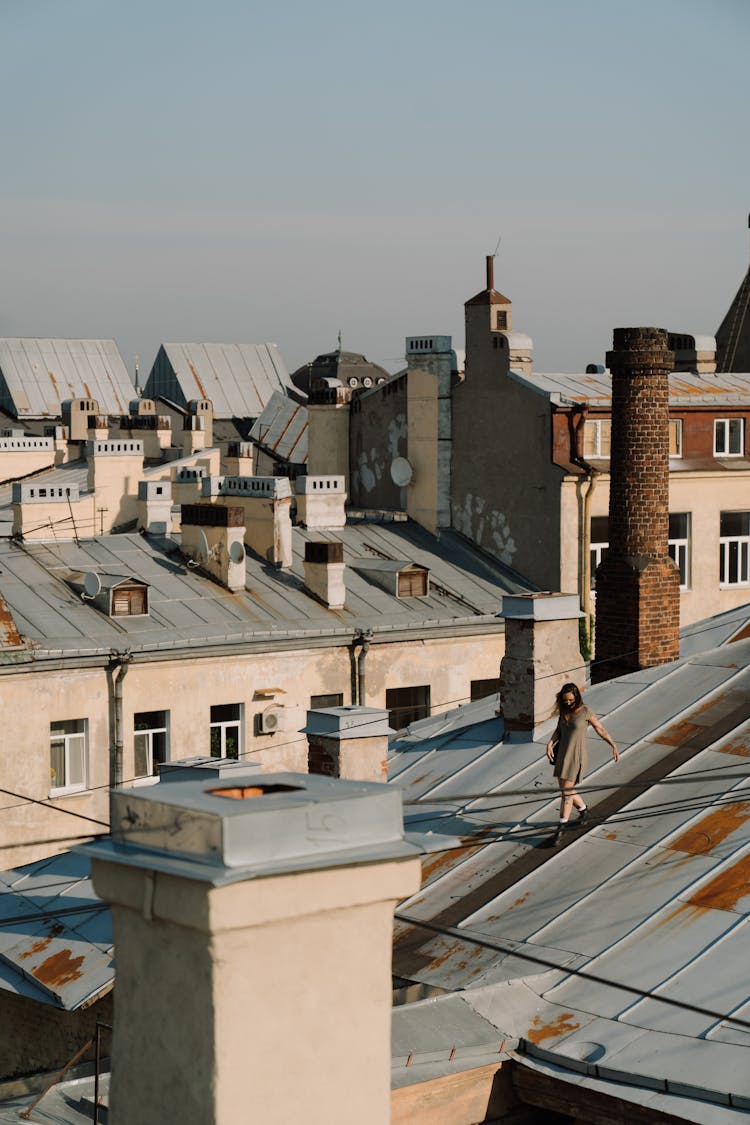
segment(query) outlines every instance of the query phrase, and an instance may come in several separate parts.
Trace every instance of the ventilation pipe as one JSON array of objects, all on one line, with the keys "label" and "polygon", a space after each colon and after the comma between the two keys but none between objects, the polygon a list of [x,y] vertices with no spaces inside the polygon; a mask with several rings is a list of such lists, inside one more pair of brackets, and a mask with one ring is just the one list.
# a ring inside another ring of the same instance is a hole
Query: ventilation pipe
[{"label": "ventilation pipe", "polygon": [[591,502],[600,471],[584,459],[584,432],[589,408],[586,404],[578,408],[571,435],[571,462],[582,469],[586,473],[587,487],[583,499],[581,535],[581,564],[580,568],[581,580],[581,608],[584,614],[584,625],[586,640],[587,655],[590,659],[592,644],[591,613]]}]

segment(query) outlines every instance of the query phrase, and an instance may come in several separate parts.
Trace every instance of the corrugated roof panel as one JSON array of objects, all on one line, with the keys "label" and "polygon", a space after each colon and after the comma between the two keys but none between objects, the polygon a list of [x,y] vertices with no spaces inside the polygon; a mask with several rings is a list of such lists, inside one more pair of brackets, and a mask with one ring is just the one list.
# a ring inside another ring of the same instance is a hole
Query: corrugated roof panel
[{"label": "corrugated roof panel", "polygon": [[60,417],[62,402],[73,397],[94,397],[103,413],[121,414],[127,411],[127,404],[134,395],[134,387],[113,340],[20,339],[0,338],[0,366],[12,401],[6,406],[21,417]]},{"label": "corrugated roof panel", "polygon": [[[216,419],[257,418],[275,390],[284,392],[291,382],[277,346],[273,344],[257,344],[170,343],[162,345],[170,365],[186,399],[207,398],[211,400]],[[170,381],[161,379],[165,386]],[[155,393],[163,393],[158,387]]]}]

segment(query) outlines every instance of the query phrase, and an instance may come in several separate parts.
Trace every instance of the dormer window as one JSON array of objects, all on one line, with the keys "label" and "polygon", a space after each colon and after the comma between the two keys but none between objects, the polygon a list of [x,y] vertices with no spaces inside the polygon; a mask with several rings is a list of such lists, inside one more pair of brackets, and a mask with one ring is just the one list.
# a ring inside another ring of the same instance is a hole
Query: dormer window
[{"label": "dormer window", "polygon": [[124,584],[113,588],[112,593],[111,616],[129,616],[146,615],[148,611],[147,586],[138,584]]},{"label": "dormer window", "polygon": [[428,569],[415,566],[406,568],[399,573],[397,579],[397,597],[426,597],[428,593]]}]

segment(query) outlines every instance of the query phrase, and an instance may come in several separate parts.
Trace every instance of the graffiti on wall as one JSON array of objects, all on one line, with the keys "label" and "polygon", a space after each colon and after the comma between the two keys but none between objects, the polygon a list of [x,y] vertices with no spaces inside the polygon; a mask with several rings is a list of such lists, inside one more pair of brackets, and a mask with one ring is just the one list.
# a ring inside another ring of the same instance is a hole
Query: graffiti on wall
[{"label": "graffiti on wall", "polygon": [[490,552],[507,565],[511,565],[517,549],[515,541],[512,536],[506,516],[502,513],[488,507],[483,497],[466,493],[462,507],[457,505],[453,515],[453,521],[455,528],[467,537]]}]

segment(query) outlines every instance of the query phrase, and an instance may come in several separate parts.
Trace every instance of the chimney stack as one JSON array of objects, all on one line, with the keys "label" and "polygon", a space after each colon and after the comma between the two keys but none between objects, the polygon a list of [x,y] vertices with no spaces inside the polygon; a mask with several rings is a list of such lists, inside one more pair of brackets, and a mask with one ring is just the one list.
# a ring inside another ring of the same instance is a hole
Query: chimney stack
[{"label": "chimney stack", "polygon": [[235,1122],[380,1125],[390,1119],[391,967],[394,905],[420,887],[418,849],[404,840],[401,794],[398,788],[289,773],[261,775],[238,771],[220,779],[201,777],[113,793],[112,838],[87,847],[96,893],[111,905],[117,960],[117,1015],[114,1026],[110,1113],[114,1122],[159,1125],[168,1122],[213,1125]]},{"label": "chimney stack", "polygon": [[596,657],[591,676],[597,682],[643,668],[675,660],[679,655],[679,573],[668,552],[669,452],[669,374],[673,368],[673,355],[668,346],[667,331],[655,328],[615,328],[612,351],[606,354],[612,377],[612,439],[610,473],[609,555],[597,570],[596,618]]},{"label": "chimney stack", "polygon": [[486,280],[487,282],[486,287],[488,291],[494,290],[494,255],[486,255]]},{"label": "chimney stack", "polygon": [[309,592],[330,608],[342,608],[345,603],[346,592],[344,578],[343,544],[339,541],[307,541],[305,545],[304,572],[305,576],[305,585]]},{"label": "chimney stack", "polygon": [[557,692],[567,680],[582,685],[585,678],[585,669],[580,652],[578,623],[581,616],[578,595],[540,592],[528,595],[503,596],[502,615],[505,621],[505,652],[500,669],[501,693],[501,712],[504,722],[504,738],[506,742],[527,741],[533,738],[535,729],[551,717]]},{"label": "chimney stack", "polygon": [[307,711],[307,725],[302,732],[308,736],[308,773],[350,780],[380,782],[387,782],[388,736],[395,733],[389,724],[387,711],[374,708],[351,706],[344,706]]}]

